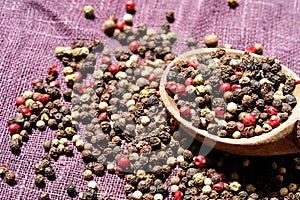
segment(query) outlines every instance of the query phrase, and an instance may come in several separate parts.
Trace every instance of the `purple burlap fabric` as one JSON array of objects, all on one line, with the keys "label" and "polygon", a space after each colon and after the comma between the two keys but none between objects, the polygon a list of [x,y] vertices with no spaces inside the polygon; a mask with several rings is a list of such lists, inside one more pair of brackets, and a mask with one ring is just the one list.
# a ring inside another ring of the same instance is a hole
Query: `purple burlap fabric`
[{"label": "purple burlap fabric", "polygon": [[[87,0],[79,1],[57,0],[1,0],[0,37],[1,56],[0,61],[0,92],[1,112],[0,134],[0,163],[6,163],[10,170],[15,171],[17,185],[9,186],[0,178],[0,199],[25,199],[31,200],[38,199],[42,191],[49,192],[51,199],[70,199],[67,195],[65,189],[65,182],[74,182],[79,192],[87,189],[86,182],[83,178],[82,173],[84,166],[79,154],[75,151],[75,156],[70,158],[63,156],[53,164],[58,178],[54,181],[46,181],[46,186],[43,190],[36,187],[33,180],[34,174],[33,167],[36,162],[40,161],[43,153],[42,142],[46,139],[54,139],[54,133],[49,130],[42,132],[35,131],[30,137],[29,141],[23,145],[21,154],[17,156],[11,154],[9,147],[10,136],[6,126],[6,119],[16,113],[15,98],[26,90],[31,89],[30,82],[37,77],[45,78],[46,73],[45,68],[50,65],[57,64],[61,72],[62,66],[54,54],[54,48],[59,45],[69,45],[77,38],[89,41],[96,37],[106,39],[101,30],[102,22],[114,13],[121,18],[125,12],[124,5],[124,0]],[[146,22],[150,27],[158,28],[165,19],[165,11],[174,10],[176,19],[175,23],[171,25],[172,30],[183,35],[196,37],[201,44],[205,34],[214,33],[218,35],[221,44],[230,43],[237,49],[253,46],[256,41],[264,45],[264,55],[271,55],[278,58],[287,66],[292,69],[299,75],[300,71],[299,65],[300,61],[300,4],[298,0],[240,0],[239,6],[235,9],[230,9],[225,0],[136,0],[136,6],[137,12],[134,18],[134,23]],[[98,196],[107,193],[114,199],[125,199],[125,194],[122,188],[125,181],[114,175],[108,175],[95,179],[99,186]],[[96,20],[88,20],[83,16],[82,9],[87,3],[95,7]],[[63,83],[61,75],[59,79]]]}]

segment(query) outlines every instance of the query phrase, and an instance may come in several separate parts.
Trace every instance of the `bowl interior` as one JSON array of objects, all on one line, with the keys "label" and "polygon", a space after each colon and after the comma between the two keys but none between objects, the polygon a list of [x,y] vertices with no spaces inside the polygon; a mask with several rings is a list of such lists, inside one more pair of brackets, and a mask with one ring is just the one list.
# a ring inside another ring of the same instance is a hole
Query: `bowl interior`
[{"label": "bowl interior", "polygon": [[[173,66],[176,61],[181,58],[185,58],[190,59],[198,55],[203,54],[210,54],[216,51],[216,48],[205,48],[201,49],[198,49],[187,52],[181,55],[171,62],[167,67],[161,79],[160,86],[160,92],[162,100],[164,103],[166,108],[171,115],[178,121],[180,125],[186,132],[195,137],[202,142],[205,138],[213,142],[226,144],[239,145],[256,145],[263,144],[271,142],[280,138],[287,137],[290,133],[286,131],[286,127],[294,124],[299,119],[300,107],[300,86],[297,84],[293,93],[297,100],[297,104],[294,108],[292,113],[286,121],[279,126],[275,128],[271,131],[267,133],[249,138],[242,138],[238,139],[230,138],[224,138],[211,134],[204,130],[199,129],[193,126],[192,127],[192,123],[183,118],[180,117],[179,110],[173,98],[169,96],[166,91],[164,86],[167,80],[167,76],[170,70],[170,67]],[[282,65],[282,70],[286,73],[291,75],[297,80],[299,80],[298,76],[292,71],[286,67]],[[226,54],[233,54],[242,55],[246,52],[237,50],[226,49]],[[254,57],[258,58],[261,56],[254,54],[250,54]]]}]

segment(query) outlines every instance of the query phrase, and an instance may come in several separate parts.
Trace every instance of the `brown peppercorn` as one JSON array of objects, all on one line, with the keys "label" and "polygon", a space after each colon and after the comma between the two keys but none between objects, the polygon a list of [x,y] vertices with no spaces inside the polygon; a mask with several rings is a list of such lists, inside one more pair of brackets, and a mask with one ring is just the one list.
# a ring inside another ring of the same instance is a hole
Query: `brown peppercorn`
[{"label": "brown peppercorn", "polygon": [[83,10],[84,14],[87,19],[94,19],[95,17],[94,12],[94,8],[90,5],[86,5],[88,6],[85,6]]},{"label": "brown peppercorn", "polygon": [[194,157],[191,151],[189,150],[184,150],[183,155],[185,161],[191,161],[193,158]]},{"label": "brown peppercorn", "polygon": [[226,124],[225,128],[227,132],[232,133],[237,130],[237,126],[235,121],[230,121]]},{"label": "brown peppercorn", "polygon": [[228,5],[232,8],[234,8],[238,6],[238,0],[227,0]]},{"label": "brown peppercorn", "polygon": [[208,47],[216,47],[218,44],[218,39],[217,35],[212,34],[210,35],[205,36],[204,40],[204,44]]},{"label": "brown peppercorn", "polygon": [[105,168],[103,164],[99,163],[95,163],[93,170],[95,174],[95,175],[100,176],[104,174],[104,172]]},{"label": "brown peppercorn", "polygon": [[45,170],[45,176],[49,179],[51,180],[55,178],[55,172],[53,168],[51,167],[46,167]]},{"label": "brown peppercorn", "polygon": [[144,192],[150,188],[150,183],[145,180],[141,180],[138,184],[137,189],[141,191],[142,192]]},{"label": "brown peppercorn", "polygon": [[11,184],[13,184],[15,181],[15,174],[12,172],[6,172],[4,178],[6,182],[6,183]]},{"label": "brown peppercorn", "polygon": [[87,179],[87,180],[92,178],[93,173],[92,172],[91,170],[85,170],[83,174],[85,179]]},{"label": "brown peppercorn", "polygon": [[83,161],[87,163],[90,162],[91,162],[92,156],[92,154],[90,150],[83,150],[82,153],[82,157]]},{"label": "brown peppercorn", "polygon": [[180,177],[176,176],[173,176],[170,181],[171,185],[178,185],[180,182]]},{"label": "brown peppercorn", "polygon": [[66,146],[64,149],[64,153],[68,156],[72,156],[73,154],[73,147],[71,146]]},{"label": "brown peppercorn", "polygon": [[[261,55],[263,51],[263,47],[261,43],[257,43],[254,45],[255,51],[255,53]],[[234,0],[232,0],[230,0],[232,1]],[[235,0],[236,1],[238,0]]]},{"label": "brown peppercorn", "polygon": [[47,141],[44,141],[43,146],[45,151],[48,152],[51,148],[51,142],[49,140],[45,140]]},{"label": "brown peppercorn", "polygon": [[3,178],[8,171],[7,167],[3,166],[1,166],[0,169],[0,177]]},{"label": "brown peppercorn", "polygon": [[49,194],[46,192],[42,192],[41,197],[40,195],[41,200],[50,200]]},{"label": "brown peppercorn", "polygon": [[167,19],[169,23],[173,23],[175,19],[174,18],[174,12],[172,11],[167,11],[166,15],[166,19]]},{"label": "brown peppercorn", "polygon": [[39,174],[38,174],[34,177],[34,181],[37,186],[40,187],[44,186],[45,182],[44,183],[45,177],[43,175]]}]

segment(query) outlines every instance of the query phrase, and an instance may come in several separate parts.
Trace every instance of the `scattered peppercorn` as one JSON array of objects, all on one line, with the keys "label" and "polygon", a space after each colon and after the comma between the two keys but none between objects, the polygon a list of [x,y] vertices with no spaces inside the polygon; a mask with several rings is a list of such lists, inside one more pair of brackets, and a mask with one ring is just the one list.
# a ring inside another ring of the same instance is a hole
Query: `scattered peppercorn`
[{"label": "scattered peppercorn", "polygon": [[90,5],[88,5],[84,7],[83,11],[86,18],[90,19],[94,19],[95,17],[94,12],[94,8]]}]

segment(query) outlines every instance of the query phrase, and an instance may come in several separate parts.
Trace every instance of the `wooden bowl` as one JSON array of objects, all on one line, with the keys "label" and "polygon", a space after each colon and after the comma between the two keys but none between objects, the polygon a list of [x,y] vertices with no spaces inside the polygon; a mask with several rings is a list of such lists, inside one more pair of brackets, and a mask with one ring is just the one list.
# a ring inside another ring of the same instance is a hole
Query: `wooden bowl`
[{"label": "wooden bowl", "polygon": [[[167,76],[170,70],[170,67],[173,66],[176,61],[181,58],[186,58],[188,59],[196,55],[205,54],[210,54],[218,49],[212,48],[204,48],[190,51],[179,56],[168,65],[162,76],[160,84],[160,94],[165,106],[168,111],[179,123],[181,128],[182,128],[189,134],[194,137],[199,141],[213,148],[223,151],[235,154],[246,155],[264,156],[271,155],[278,155],[295,153],[300,152],[300,124],[299,120],[300,116],[300,86],[297,84],[293,93],[297,99],[297,103],[287,121],[283,123],[269,132],[261,135],[248,138],[232,139],[234,138],[223,138],[211,134],[204,130],[199,129],[193,126],[191,122],[180,117],[179,110],[173,98],[168,95],[164,86],[167,80]],[[299,78],[293,71],[282,65],[282,71],[291,75],[297,80],[299,80]],[[226,49],[226,54],[232,54],[243,55],[245,52],[237,50]],[[259,55],[251,54],[254,57],[260,57]]]}]

